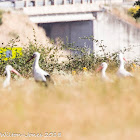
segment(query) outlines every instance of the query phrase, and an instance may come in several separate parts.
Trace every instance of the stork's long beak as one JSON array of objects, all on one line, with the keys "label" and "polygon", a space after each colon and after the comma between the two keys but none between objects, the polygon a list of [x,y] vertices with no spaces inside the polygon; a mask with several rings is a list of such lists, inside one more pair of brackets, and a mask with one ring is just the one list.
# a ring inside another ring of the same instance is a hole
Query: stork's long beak
[{"label": "stork's long beak", "polygon": [[12,69],[11,72],[13,72],[19,76],[21,76],[19,72],[18,72],[14,69]]},{"label": "stork's long beak", "polygon": [[100,66],[96,69],[96,72],[98,72],[104,67]]},{"label": "stork's long beak", "polygon": [[123,57],[124,61],[126,61],[126,62],[128,61],[124,58]]},{"label": "stork's long beak", "polygon": [[27,63],[33,59],[34,57],[34,55],[26,62]]}]

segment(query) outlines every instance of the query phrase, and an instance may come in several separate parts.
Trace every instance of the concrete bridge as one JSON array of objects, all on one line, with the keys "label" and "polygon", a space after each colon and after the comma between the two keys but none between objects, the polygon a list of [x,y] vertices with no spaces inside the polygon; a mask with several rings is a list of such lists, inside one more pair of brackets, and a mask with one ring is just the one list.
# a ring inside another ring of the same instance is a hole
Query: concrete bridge
[{"label": "concrete bridge", "polygon": [[[140,50],[138,46],[140,46],[140,40],[139,38],[140,34],[140,30],[134,26],[115,16],[108,12],[102,12],[105,10],[100,7],[100,4],[104,4],[119,3],[123,2],[125,0],[24,0],[20,1],[15,1],[14,9],[22,9],[24,13],[28,15],[31,21],[37,24],[45,29],[47,36],[54,40],[58,38],[62,39],[64,43],[71,43],[75,42],[75,46],[83,47],[84,46],[88,47],[92,51],[98,52],[100,48],[93,42],[88,40],[82,40],[78,37],[89,36],[93,36],[100,41],[103,40],[103,44],[107,46],[106,51],[112,52],[113,51],[117,51],[121,49],[133,46],[133,51],[129,52],[128,56],[133,58],[140,55]],[[22,2],[22,4],[18,3]],[[0,5],[1,8],[1,2]]]},{"label": "concrete bridge", "polygon": [[[83,47],[84,46],[89,48],[89,53],[93,51],[98,52],[100,48],[92,41],[79,39],[79,37],[88,36],[93,36],[100,41],[101,40],[105,41],[104,42],[103,44],[107,46],[106,51],[112,52],[113,51],[117,51],[124,48],[125,47],[135,46],[136,44],[136,47],[133,47],[133,52],[135,52],[135,56],[134,53],[129,53],[128,56],[133,58],[140,55],[140,51],[139,47],[137,47],[140,43],[138,36],[140,36],[140,30],[124,21],[108,13],[104,12],[103,13],[104,9],[103,9],[99,6],[104,3],[109,4],[117,2],[114,0],[58,0],[52,0],[48,1],[46,0],[42,0],[42,3],[39,3],[40,0],[32,1],[32,6],[28,5],[31,1],[30,0],[26,1],[24,1],[24,7],[23,9],[24,13],[28,15],[31,21],[37,24],[45,29],[46,33],[47,36],[54,40],[58,38],[62,39],[64,43],[71,43],[75,42],[75,46]],[[116,1],[121,3],[122,1],[123,0],[118,0]]]},{"label": "concrete bridge", "polygon": [[75,45],[81,47],[85,45],[89,47],[92,52],[93,50],[93,42],[91,41],[87,41],[79,39],[79,37],[88,36],[94,35],[93,25],[93,21],[97,18],[96,17],[97,12],[101,12],[102,10],[99,5],[95,0],[54,0],[48,1],[51,3],[47,3],[49,2],[44,0],[42,2],[43,5],[39,5],[37,0],[36,0],[31,8],[29,5],[30,1],[25,0],[25,6],[23,9],[24,13],[28,15],[31,21],[37,24],[45,29],[46,33],[46,35],[52,39],[61,38],[64,42],[64,43],[68,42],[69,43],[76,42]]},{"label": "concrete bridge", "polygon": [[[90,1],[88,0],[85,2],[84,0],[80,0],[80,3],[75,3],[77,2],[73,0],[71,1],[62,0],[64,1],[57,0],[53,0],[55,1],[51,2],[51,5],[47,5],[46,1],[43,2],[43,6],[38,6],[37,4],[33,4],[36,6],[31,7],[27,7],[28,3],[26,0],[26,7],[23,8],[24,13],[28,15],[31,21],[35,23],[46,23],[63,22],[78,21],[87,20],[91,20],[95,19],[95,15],[92,13],[95,13],[101,10],[99,6],[99,4],[97,4],[91,0]],[[36,1],[35,1],[36,3],[38,2]]]}]

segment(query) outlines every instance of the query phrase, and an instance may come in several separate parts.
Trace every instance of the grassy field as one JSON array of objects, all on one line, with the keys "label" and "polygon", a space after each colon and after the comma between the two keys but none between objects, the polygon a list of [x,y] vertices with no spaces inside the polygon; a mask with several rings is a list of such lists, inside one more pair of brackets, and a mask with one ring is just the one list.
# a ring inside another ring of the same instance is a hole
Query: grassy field
[{"label": "grassy field", "polygon": [[[100,78],[100,74],[90,73],[87,72],[76,75],[67,74],[53,75],[53,78],[55,82],[55,86],[51,86],[48,88],[43,87],[35,83],[33,79],[20,79],[16,81],[12,81],[11,88],[4,89],[0,88],[0,111],[1,109],[0,118],[0,139],[11,139],[11,138],[2,136],[2,133],[17,133],[24,134],[29,136],[29,133],[42,134],[42,137],[34,137],[30,135],[30,137],[24,137],[24,136],[12,138],[12,139],[30,139],[34,140],[45,139],[54,140],[52,139],[73,140],[133,140],[139,140],[140,136],[140,76],[139,72],[135,74],[135,78],[118,79],[113,73],[108,75],[113,78],[114,82],[112,83],[106,83],[102,82]],[[44,137],[47,133],[45,132],[54,132],[58,133],[61,132],[61,137],[56,136],[52,137]],[[3,80],[1,77],[0,82],[1,86]]]}]

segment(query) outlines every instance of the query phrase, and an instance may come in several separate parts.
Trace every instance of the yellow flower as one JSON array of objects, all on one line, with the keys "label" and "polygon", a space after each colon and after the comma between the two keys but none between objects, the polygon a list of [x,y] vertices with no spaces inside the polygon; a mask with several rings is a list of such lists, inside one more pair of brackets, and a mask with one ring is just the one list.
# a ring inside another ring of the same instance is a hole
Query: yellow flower
[{"label": "yellow flower", "polygon": [[128,13],[132,15],[136,14],[140,8],[140,6],[136,6],[134,7],[133,7],[129,9],[128,8]]},{"label": "yellow flower", "polygon": [[136,64],[134,63],[133,62],[133,67],[136,68]]},{"label": "yellow flower", "polygon": [[72,75],[76,75],[76,71],[72,71]]},{"label": "yellow flower", "polygon": [[131,69],[134,73],[134,68],[132,67],[131,68]]},{"label": "yellow flower", "polygon": [[88,69],[85,67],[83,67],[83,71],[86,71]]}]

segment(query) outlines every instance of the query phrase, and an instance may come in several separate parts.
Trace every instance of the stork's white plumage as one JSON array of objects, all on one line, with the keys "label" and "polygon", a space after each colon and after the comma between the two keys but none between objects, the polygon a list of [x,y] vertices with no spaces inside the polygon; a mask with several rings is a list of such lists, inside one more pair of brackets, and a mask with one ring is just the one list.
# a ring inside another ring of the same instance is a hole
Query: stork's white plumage
[{"label": "stork's white plumage", "polygon": [[7,65],[5,69],[5,72],[3,73],[6,73],[6,78],[3,84],[4,89],[5,88],[9,86],[10,85],[11,73],[12,72],[13,72],[19,76],[21,76],[11,65]]},{"label": "stork's white plumage", "polygon": [[119,68],[117,72],[117,75],[120,77],[132,77],[133,75],[129,72],[125,70],[124,65],[124,61],[126,61],[125,58],[124,58],[122,53],[120,53],[119,56],[120,64]]},{"label": "stork's white plumage", "polygon": [[102,70],[101,73],[101,77],[103,81],[107,81],[112,82],[112,81],[106,74],[106,70],[108,66],[109,65],[105,62],[103,62],[98,68],[96,71],[98,72],[98,71]]},{"label": "stork's white plumage", "polygon": [[46,86],[47,86],[49,82],[52,83],[53,83],[53,81],[50,76],[49,73],[40,68],[39,63],[40,53],[36,52],[34,52],[33,56],[27,61],[28,63],[31,59],[35,58],[33,65],[33,75],[36,82],[44,82]]}]

